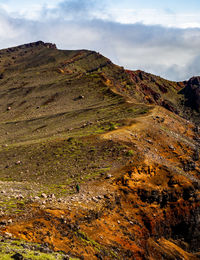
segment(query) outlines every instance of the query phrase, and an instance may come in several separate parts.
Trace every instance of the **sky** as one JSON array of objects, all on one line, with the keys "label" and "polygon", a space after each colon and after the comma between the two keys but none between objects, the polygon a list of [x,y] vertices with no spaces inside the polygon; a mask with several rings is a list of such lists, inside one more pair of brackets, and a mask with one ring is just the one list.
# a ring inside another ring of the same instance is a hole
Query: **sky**
[{"label": "sky", "polygon": [[200,75],[200,0],[123,0],[22,0],[0,0],[0,49],[40,40],[55,43],[59,49],[88,49],[97,51],[109,58],[115,63],[126,68],[134,70],[140,69],[163,77],[168,79],[177,81],[186,80],[193,76]]}]

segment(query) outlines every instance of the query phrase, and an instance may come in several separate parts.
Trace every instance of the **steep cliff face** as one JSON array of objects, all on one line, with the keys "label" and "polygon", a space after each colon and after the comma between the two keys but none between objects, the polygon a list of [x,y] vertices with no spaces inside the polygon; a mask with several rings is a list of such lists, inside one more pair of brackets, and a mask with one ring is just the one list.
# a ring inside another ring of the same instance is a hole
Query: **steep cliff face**
[{"label": "steep cliff face", "polygon": [[[200,213],[199,181],[200,163],[199,153],[200,145],[200,130],[198,121],[199,91],[199,77],[193,78],[186,82],[172,82],[142,71],[127,71],[113,64],[110,60],[95,52],[86,50],[70,51],[57,50],[55,45],[38,42],[0,51],[1,74],[0,79],[0,183],[1,191],[0,232],[7,244],[10,236],[37,243],[45,243],[46,251],[52,252],[60,250],[72,258],[89,259],[199,259],[200,225],[199,227]],[[23,250],[18,252],[28,258]],[[77,183],[80,189],[78,194]]]},{"label": "steep cliff face", "polygon": [[141,71],[132,71],[128,70],[127,72],[129,75],[139,95],[143,102],[147,102],[151,104],[156,104],[162,106],[171,111],[177,113],[179,109],[178,104],[180,100],[180,96],[177,95],[177,92],[183,88],[184,84],[180,82],[174,82],[163,79],[160,77]]}]

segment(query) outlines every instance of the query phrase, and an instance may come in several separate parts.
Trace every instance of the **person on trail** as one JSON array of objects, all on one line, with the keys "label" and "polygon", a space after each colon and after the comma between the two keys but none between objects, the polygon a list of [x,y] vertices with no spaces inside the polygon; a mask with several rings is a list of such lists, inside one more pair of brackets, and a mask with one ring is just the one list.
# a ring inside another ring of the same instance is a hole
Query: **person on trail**
[{"label": "person on trail", "polygon": [[77,183],[76,186],[76,190],[78,194],[80,190],[80,188],[78,184]]}]

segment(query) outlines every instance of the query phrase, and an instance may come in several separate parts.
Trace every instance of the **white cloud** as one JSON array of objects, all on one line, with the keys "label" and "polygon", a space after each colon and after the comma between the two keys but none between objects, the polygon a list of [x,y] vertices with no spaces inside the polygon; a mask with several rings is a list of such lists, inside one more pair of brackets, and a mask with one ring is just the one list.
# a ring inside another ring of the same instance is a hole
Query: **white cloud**
[{"label": "white cloud", "polygon": [[[89,0],[85,1],[78,0],[74,1],[71,0],[56,6],[56,8],[50,8],[44,7],[41,12],[37,13],[39,18],[36,20],[24,18],[14,18],[3,9],[0,13],[0,48],[4,48],[21,44],[28,42],[40,40],[56,43],[59,48],[66,49],[90,49],[98,51],[110,58],[113,62],[130,69],[140,69],[174,80],[184,80],[194,75],[200,74],[199,68],[200,44],[200,29],[196,28],[184,29],[172,28],[168,28],[156,25],[152,26],[139,23],[131,24],[122,24],[118,22],[109,22],[113,17],[108,17],[106,12],[101,13],[101,7],[95,5],[91,5]],[[99,17],[105,17],[102,19],[94,19],[94,12]],[[173,15],[169,10],[166,14]]]},{"label": "white cloud", "polygon": [[129,8],[129,9],[126,8],[122,9],[117,8],[113,8],[109,10],[106,19],[121,23],[123,24],[127,24],[142,23],[146,25],[161,25],[166,27],[187,28],[193,28],[200,27],[200,16],[199,12],[195,13],[185,13],[187,12],[180,13],[176,13],[172,11],[160,9],[133,9]]}]

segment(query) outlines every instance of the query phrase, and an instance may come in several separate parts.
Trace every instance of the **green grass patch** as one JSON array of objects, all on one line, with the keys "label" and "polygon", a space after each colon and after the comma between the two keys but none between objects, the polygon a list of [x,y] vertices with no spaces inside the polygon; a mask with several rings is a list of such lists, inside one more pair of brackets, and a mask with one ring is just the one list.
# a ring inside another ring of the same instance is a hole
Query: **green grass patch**
[{"label": "green grass patch", "polygon": [[[25,241],[21,240],[7,240],[3,239],[3,242],[0,243],[0,259],[3,260],[11,260],[13,255],[17,253],[21,254],[24,258],[24,259],[37,260],[62,260],[66,254],[59,252],[44,253],[40,251],[41,245],[34,243],[29,243]],[[70,260],[78,260],[78,258],[70,258]]]}]

